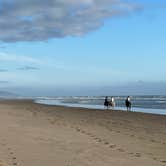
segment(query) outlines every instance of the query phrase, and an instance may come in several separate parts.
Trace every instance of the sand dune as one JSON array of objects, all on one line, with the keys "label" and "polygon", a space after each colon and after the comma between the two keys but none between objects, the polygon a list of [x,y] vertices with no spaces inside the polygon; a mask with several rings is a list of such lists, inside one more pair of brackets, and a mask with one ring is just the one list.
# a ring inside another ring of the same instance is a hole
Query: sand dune
[{"label": "sand dune", "polygon": [[78,108],[72,108],[56,106],[50,106],[35,104],[30,100],[4,100],[0,102],[0,166],[18,165],[23,166],[102,166],[111,166],[109,165],[118,166],[162,166],[166,165],[166,116],[130,112],[116,111],[110,111],[94,110]]}]

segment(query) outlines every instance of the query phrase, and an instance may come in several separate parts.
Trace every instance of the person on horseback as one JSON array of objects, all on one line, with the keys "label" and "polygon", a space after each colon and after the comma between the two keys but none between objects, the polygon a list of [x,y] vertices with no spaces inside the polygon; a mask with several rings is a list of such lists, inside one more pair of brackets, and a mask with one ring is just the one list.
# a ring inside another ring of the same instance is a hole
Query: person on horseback
[{"label": "person on horseback", "polygon": [[108,97],[108,96],[105,97],[104,106],[108,109],[109,104]]},{"label": "person on horseback", "polygon": [[111,97],[110,106],[114,108],[115,106],[115,101],[114,97]]},{"label": "person on horseback", "polygon": [[131,111],[131,102],[130,97],[129,95],[125,101],[126,107],[127,107],[127,111]]}]

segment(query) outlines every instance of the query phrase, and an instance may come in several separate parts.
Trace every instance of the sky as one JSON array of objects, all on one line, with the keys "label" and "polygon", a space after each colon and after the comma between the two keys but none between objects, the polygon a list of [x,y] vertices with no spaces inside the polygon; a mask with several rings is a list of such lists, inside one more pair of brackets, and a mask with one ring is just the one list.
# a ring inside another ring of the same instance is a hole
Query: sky
[{"label": "sky", "polygon": [[120,95],[132,93],[133,94],[166,94],[166,72],[165,68],[166,54],[166,4],[165,0],[134,0],[136,1],[127,0],[65,0],[0,0],[0,91],[9,91],[24,95],[95,95],[116,94]]}]

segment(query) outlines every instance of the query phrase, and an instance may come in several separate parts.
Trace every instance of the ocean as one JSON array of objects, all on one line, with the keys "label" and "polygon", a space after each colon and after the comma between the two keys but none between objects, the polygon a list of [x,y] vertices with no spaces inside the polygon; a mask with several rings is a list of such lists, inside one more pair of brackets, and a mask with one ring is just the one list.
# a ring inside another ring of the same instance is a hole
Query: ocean
[{"label": "ocean", "polygon": [[[34,99],[36,104],[37,103],[51,105],[57,105],[73,107],[78,107],[96,109],[100,109],[105,110],[104,106],[103,102],[104,103],[105,96],[69,96],[67,97],[37,97]],[[132,105],[132,111],[149,113],[160,114],[166,115],[166,96],[130,96]],[[113,96],[115,100],[116,106],[113,108],[116,110],[126,110],[125,103],[126,96]],[[108,98],[109,99],[112,97]]]}]

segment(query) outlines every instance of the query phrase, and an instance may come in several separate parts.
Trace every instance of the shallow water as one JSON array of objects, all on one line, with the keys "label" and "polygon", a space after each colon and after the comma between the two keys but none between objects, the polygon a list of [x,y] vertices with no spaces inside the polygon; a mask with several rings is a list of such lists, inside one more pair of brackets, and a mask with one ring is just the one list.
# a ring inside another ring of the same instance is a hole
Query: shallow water
[{"label": "shallow water", "polygon": [[[103,98],[99,99],[99,97],[95,98],[85,97],[66,97],[62,98],[60,97],[58,98],[53,98],[35,99],[35,103],[45,104],[50,105],[56,105],[72,107],[79,107],[83,108],[98,109],[104,110],[107,108],[104,108],[103,103],[96,102],[96,101],[97,100],[102,100],[103,102]],[[151,108],[147,108],[147,106],[144,108],[140,106],[133,106],[132,109],[132,111],[137,112],[151,113],[155,114],[159,114],[166,115],[166,109],[160,108],[155,108],[157,107]],[[122,110],[126,111],[126,107],[123,107],[125,106],[119,104],[118,106],[114,107],[114,110]],[[150,97],[148,100],[152,100],[151,99]],[[152,99],[153,100],[154,100],[154,98]],[[163,98],[162,99],[163,101]]]}]

